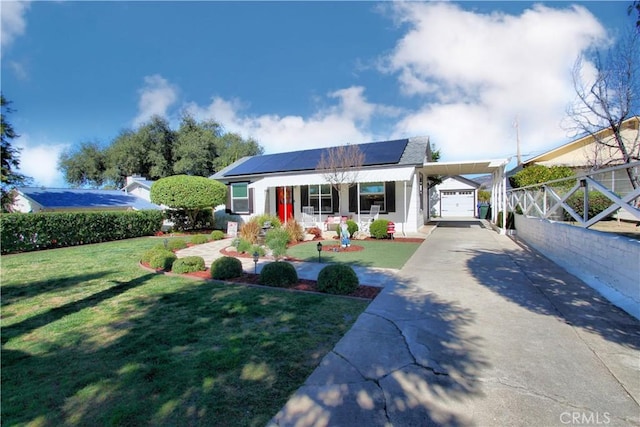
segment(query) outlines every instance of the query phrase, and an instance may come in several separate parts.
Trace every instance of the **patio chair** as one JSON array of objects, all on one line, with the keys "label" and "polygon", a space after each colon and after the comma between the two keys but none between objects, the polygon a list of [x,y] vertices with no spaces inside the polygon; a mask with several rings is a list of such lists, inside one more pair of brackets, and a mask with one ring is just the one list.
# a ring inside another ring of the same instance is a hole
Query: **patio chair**
[{"label": "patio chair", "polygon": [[309,228],[316,227],[317,225],[316,219],[314,215],[314,207],[312,206],[304,206],[302,209],[302,227],[305,229]]},{"label": "patio chair", "polygon": [[365,233],[370,233],[370,228],[372,222],[378,219],[380,211],[380,205],[371,205],[369,215],[362,220],[359,226],[359,230]]}]

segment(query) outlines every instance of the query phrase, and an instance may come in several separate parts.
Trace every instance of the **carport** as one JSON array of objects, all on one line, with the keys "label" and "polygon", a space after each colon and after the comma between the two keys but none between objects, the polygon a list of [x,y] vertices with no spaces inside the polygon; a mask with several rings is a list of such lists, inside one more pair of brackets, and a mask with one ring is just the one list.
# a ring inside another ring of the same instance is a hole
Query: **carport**
[{"label": "carport", "polygon": [[503,211],[502,224],[499,224],[502,230],[506,230],[507,207],[506,188],[506,166],[510,159],[493,159],[491,160],[480,160],[456,162],[426,162],[420,170],[425,176],[444,176],[469,175],[492,174],[492,180],[491,198],[492,202],[492,221],[496,224],[498,216],[498,212]]}]

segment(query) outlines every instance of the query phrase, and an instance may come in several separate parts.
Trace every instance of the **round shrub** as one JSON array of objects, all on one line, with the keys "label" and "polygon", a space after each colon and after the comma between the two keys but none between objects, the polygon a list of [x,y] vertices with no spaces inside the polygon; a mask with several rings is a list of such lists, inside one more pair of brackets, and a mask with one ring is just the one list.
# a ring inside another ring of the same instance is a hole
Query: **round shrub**
[{"label": "round shrub", "polygon": [[298,274],[293,265],[287,262],[279,261],[265,264],[260,272],[259,283],[263,285],[277,287],[289,287],[298,283]]},{"label": "round shrub", "polygon": [[190,243],[197,245],[207,243],[208,241],[207,237],[203,235],[195,235],[190,239]]},{"label": "round shrub", "polygon": [[156,269],[162,269],[166,271],[170,271],[174,261],[178,258],[173,252],[164,249],[160,249],[149,259],[149,267]]},{"label": "round shrub", "polygon": [[172,239],[167,241],[167,249],[172,250],[177,250],[182,249],[187,247],[187,242],[183,239]]},{"label": "round shrub", "polygon": [[355,272],[350,266],[343,264],[332,264],[323,268],[318,275],[317,284],[318,289],[322,292],[334,294],[345,295],[350,294],[358,288],[359,284],[359,280]]},{"label": "round shrub", "polygon": [[194,272],[201,271],[205,270],[205,266],[204,259],[199,256],[189,256],[187,257],[179,258],[174,261],[172,266],[172,270],[174,273],[181,274]]},{"label": "round shrub", "polygon": [[378,239],[382,239],[387,237],[387,226],[390,220],[382,219],[377,219],[372,222],[370,226],[370,232],[371,236]]},{"label": "round shrub", "polygon": [[143,253],[140,260],[141,262],[149,264],[152,258],[156,256],[159,252],[163,252],[166,251],[166,250],[163,245],[159,245]]},{"label": "round shrub", "polygon": [[213,240],[220,240],[224,239],[225,235],[223,231],[219,230],[215,230],[211,232],[210,237]]},{"label": "round shrub", "polygon": [[211,266],[210,272],[213,279],[223,280],[238,277],[240,277],[243,273],[241,260],[233,257],[225,256],[215,260]]},{"label": "round shrub", "polygon": [[346,225],[347,223],[347,228],[349,233],[349,237],[353,237],[354,235],[359,229],[358,225],[355,221],[351,220],[347,220]]}]

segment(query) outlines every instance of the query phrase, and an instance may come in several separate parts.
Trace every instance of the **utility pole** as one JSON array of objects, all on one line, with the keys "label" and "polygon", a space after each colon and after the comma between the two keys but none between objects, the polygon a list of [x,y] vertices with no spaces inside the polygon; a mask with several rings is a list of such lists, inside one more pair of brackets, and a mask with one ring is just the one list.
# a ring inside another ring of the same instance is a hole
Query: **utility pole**
[{"label": "utility pole", "polygon": [[519,167],[522,163],[521,154],[520,144],[519,129],[519,122],[518,115],[516,115],[514,126],[516,130],[516,134],[517,152],[517,164]]}]

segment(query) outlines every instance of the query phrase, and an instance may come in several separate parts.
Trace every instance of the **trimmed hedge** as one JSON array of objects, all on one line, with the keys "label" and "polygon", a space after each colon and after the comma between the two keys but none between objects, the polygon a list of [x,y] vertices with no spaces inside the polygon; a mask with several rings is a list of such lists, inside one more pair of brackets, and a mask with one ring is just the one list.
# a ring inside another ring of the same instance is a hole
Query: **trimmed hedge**
[{"label": "trimmed hedge", "polygon": [[323,268],[318,274],[317,285],[319,291],[327,293],[342,295],[348,295],[355,291],[359,285],[359,280],[353,268],[348,265],[342,264],[331,264]]},{"label": "trimmed hedge", "polygon": [[276,261],[264,265],[260,273],[259,283],[266,286],[278,287],[282,287],[286,288],[294,285],[298,283],[298,276],[294,266],[288,262],[280,261]]},{"label": "trimmed hedge", "polygon": [[234,257],[225,256],[215,260],[212,264],[210,270],[211,278],[219,280],[223,280],[232,278],[239,277],[243,274],[242,264],[240,260]]},{"label": "trimmed hedge", "polygon": [[203,258],[199,256],[186,256],[188,257],[179,258],[175,260],[172,266],[172,272],[179,274],[190,273],[192,272],[203,271],[205,270],[205,263]]},{"label": "trimmed hedge", "polygon": [[108,212],[32,213],[26,214],[20,213],[4,214],[0,215],[0,232],[1,252],[5,254],[104,242],[153,235],[161,229],[163,220],[163,212],[149,210],[146,211]]}]

